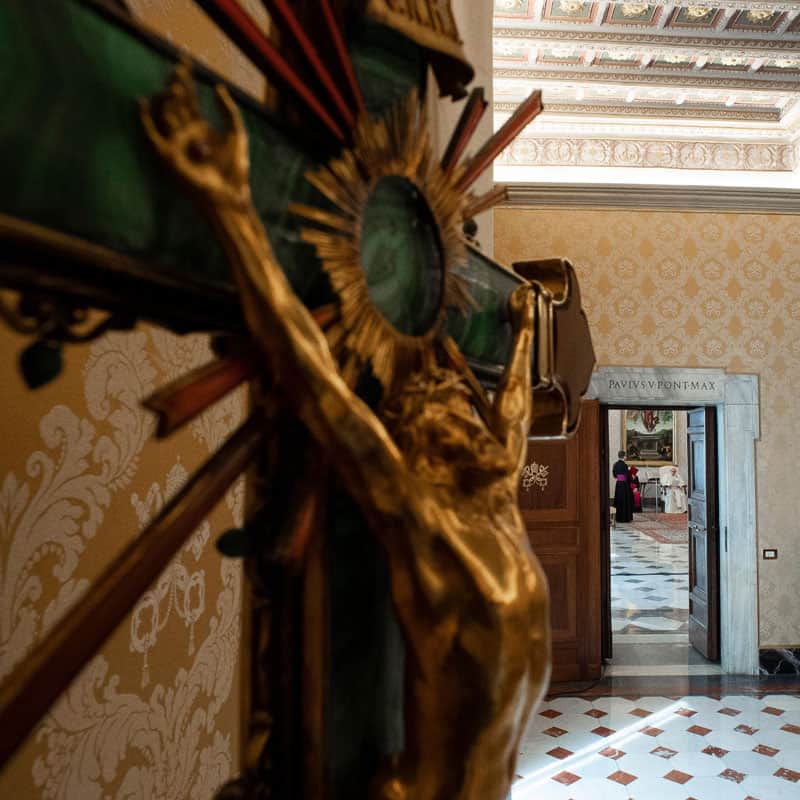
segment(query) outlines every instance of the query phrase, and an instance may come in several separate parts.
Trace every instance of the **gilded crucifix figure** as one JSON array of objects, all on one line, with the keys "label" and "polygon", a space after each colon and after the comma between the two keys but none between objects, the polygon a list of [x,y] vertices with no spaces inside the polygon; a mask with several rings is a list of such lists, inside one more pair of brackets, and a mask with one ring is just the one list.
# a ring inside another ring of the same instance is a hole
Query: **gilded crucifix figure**
[{"label": "gilded crucifix figure", "polygon": [[[242,52],[270,84],[266,103],[245,96],[203,67],[181,64],[160,93],[182,55],[107,0],[64,0],[46,14],[24,0],[0,3],[12,111],[1,135],[11,176],[39,175],[43,163],[66,185],[87,187],[79,202],[53,204],[53,192],[34,181],[6,180],[0,222],[0,286],[23,292],[15,309],[0,302],[2,319],[36,340],[20,355],[22,373],[31,388],[54,379],[62,369],[61,346],[145,319],[179,332],[213,333],[215,359],[170,381],[141,402],[158,416],[156,436],[167,437],[244,383],[251,387],[252,413],[106,568],[84,597],[0,687],[0,766],[9,760],[58,697],[108,638],[238,476],[248,471],[246,524],[221,534],[216,544],[223,556],[243,558],[249,581],[244,618],[242,770],[218,798],[341,800],[502,800],[508,796],[525,721],[548,684],[550,652],[547,586],[516,503],[529,437],[564,437],[575,431],[594,359],[575,272],[565,258],[537,259],[504,267],[484,255],[474,239],[476,216],[509,198],[505,186],[476,194],[479,177],[542,110],[541,93],[535,90],[486,141],[469,150],[488,103],[473,79],[448,1],[269,0],[270,33],[236,0],[197,0],[226,40]],[[444,98],[467,98],[442,154],[432,145],[427,127],[429,66]],[[83,330],[89,307],[109,312],[103,321]],[[104,200],[121,192],[129,204],[118,210]],[[198,220],[185,197],[190,195],[210,225]],[[212,124],[215,85],[222,125]],[[119,153],[110,171],[98,152]],[[55,87],[43,78],[57,70],[64,80]],[[78,129],[81,146],[61,148]],[[19,62],[35,66],[17,76]]]},{"label": "gilded crucifix figure", "polygon": [[548,603],[545,578],[529,546],[517,503],[518,484],[530,426],[531,375],[535,290],[525,282],[511,296],[508,309],[514,333],[509,363],[492,402],[479,415],[462,374],[427,357],[387,395],[375,413],[349,387],[322,331],[286,281],[250,199],[247,138],[237,108],[224,88],[217,91],[226,127],[219,133],[202,117],[187,70],[180,68],[165,94],[141,112],[151,142],[212,222],[228,259],[239,290],[247,324],[283,405],[293,410],[328,455],[343,482],[361,508],[388,561],[394,605],[407,648],[405,747],[377,779],[374,796],[383,800],[488,800],[505,797],[510,789],[519,741],[530,711],[546,687],[549,665]]}]

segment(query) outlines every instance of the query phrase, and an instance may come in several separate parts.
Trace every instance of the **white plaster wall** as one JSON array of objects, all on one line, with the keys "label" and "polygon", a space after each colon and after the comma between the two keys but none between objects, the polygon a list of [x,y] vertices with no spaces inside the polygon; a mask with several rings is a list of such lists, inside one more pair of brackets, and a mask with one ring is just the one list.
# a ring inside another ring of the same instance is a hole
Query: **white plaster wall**
[{"label": "white plaster wall", "polygon": [[[479,125],[463,158],[468,158],[493,134],[492,93],[492,45],[493,3],[489,0],[453,0],[452,6],[467,57],[475,68],[475,77],[468,89],[482,86],[489,105]],[[429,109],[433,139],[437,152],[443,152],[464,105],[464,99],[454,103],[447,99],[440,100],[435,81],[431,75]],[[480,215],[475,219],[479,226],[478,237],[482,251],[491,256],[493,252],[493,210]],[[488,169],[474,185],[473,190],[478,195],[493,189],[493,169]]]},{"label": "white plaster wall", "polygon": [[674,415],[673,450],[674,460],[678,467],[680,475],[686,480],[688,480],[688,454],[687,431],[687,411],[680,409],[673,411]]}]

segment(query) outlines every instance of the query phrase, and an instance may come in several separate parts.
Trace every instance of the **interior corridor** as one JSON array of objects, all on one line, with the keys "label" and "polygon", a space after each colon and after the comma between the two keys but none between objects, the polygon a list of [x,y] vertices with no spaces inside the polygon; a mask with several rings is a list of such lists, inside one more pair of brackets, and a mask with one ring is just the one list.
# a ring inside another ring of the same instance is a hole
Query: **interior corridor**
[{"label": "interior corridor", "polygon": [[607,669],[607,675],[715,674],[720,672],[720,666],[708,661],[690,645],[688,635],[689,596],[688,573],[688,531],[687,514],[666,514],[652,512],[636,513],[632,522],[615,525],[611,530],[611,572],[612,658]]}]

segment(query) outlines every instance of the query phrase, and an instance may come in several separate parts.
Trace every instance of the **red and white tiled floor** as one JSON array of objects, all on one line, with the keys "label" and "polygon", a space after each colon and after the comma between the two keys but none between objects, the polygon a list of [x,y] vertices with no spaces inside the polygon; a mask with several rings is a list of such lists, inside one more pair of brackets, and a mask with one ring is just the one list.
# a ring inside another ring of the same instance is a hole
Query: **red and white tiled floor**
[{"label": "red and white tiled floor", "polygon": [[719,700],[697,695],[675,699],[660,697],[557,698],[542,705],[533,716],[522,742],[512,800],[790,800],[800,800],[800,697],[793,695],[728,695]]}]

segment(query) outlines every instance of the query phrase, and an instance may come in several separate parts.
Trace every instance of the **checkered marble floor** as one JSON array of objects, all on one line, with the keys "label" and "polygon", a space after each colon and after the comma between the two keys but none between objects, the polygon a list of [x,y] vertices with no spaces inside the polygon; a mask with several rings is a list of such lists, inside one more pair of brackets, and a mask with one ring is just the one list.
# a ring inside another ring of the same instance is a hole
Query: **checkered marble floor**
[{"label": "checkered marble floor", "polygon": [[800,698],[793,695],[730,695],[717,699],[701,696],[675,698],[657,697],[612,697],[590,700],[571,697],[557,698],[541,706],[532,718],[522,742],[511,800],[779,800],[800,798]]},{"label": "checkered marble floor", "polygon": [[637,530],[635,522],[618,526],[612,530],[612,570],[649,574],[650,573],[667,571],[674,572],[688,571],[688,544],[661,543]]},{"label": "checkered marble floor", "polygon": [[635,521],[627,525],[619,525],[611,532],[611,546],[612,632],[617,633],[685,633],[688,627],[688,546],[684,544],[661,543],[635,529]]}]

